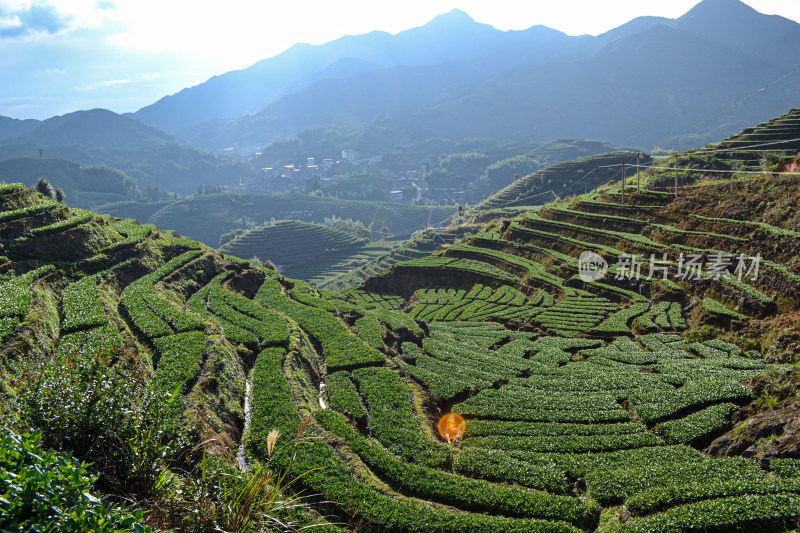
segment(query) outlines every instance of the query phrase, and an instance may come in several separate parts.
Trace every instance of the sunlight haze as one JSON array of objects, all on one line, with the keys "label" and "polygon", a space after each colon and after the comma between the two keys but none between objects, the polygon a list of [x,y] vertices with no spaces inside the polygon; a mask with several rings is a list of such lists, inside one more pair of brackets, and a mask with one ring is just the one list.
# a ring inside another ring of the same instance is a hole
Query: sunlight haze
[{"label": "sunlight haze", "polygon": [[[40,119],[78,109],[105,107],[118,112],[131,112],[162,97],[202,82],[215,75],[242,68],[278,54],[297,43],[322,44],[343,36],[382,31],[393,34],[424,25],[438,15],[460,8],[475,20],[502,30],[520,30],[542,24],[570,35],[600,34],[639,16],[679,17],[696,4],[696,0],[639,0],[538,2],[454,0],[391,2],[352,1],[340,2],[307,1],[274,3],[237,0],[224,3],[200,3],[183,0],[169,1],[62,0],[56,3],[0,0],[0,72],[13,73],[0,91],[0,115]],[[750,0],[746,3],[760,12],[800,20],[800,2],[784,0]]]}]

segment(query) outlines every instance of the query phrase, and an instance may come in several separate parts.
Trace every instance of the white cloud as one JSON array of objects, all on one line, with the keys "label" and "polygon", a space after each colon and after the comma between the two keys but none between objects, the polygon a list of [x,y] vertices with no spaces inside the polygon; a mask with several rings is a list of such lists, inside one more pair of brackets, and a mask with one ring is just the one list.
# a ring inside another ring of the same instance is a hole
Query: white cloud
[{"label": "white cloud", "polygon": [[29,2],[11,2],[7,1],[0,2],[0,39],[16,39],[42,35],[53,35],[61,33],[69,28],[71,16],[44,0],[33,0]]},{"label": "white cloud", "polygon": [[[69,29],[94,29],[114,44],[139,51],[162,52],[169,51],[201,62],[212,74],[246,67],[261,59],[272,57],[298,42],[321,44],[343,36],[378,30],[394,33],[424,24],[437,15],[457,8],[467,12],[476,20],[503,30],[524,29],[537,24],[543,24],[572,35],[601,33],[641,15],[678,17],[701,0],[561,0],[557,2],[506,0],[496,0],[488,3],[483,0],[345,0],[295,0],[289,3],[258,0],[227,0],[223,3],[190,0],[52,0],[62,20],[68,17]],[[793,0],[745,0],[759,10],[800,18],[800,2]],[[0,0],[0,36],[3,28],[3,13],[16,13],[1,6],[51,6],[43,0]],[[5,23],[11,31],[18,31],[14,17],[6,17]]]},{"label": "white cloud", "polygon": [[17,28],[21,27],[22,23],[19,17],[14,15],[5,15],[0,18],[0,32]]},{"label": "white cloud", "polygon": [[132,83],[132,80],[128,79],[120,79],[118,80],[107,80],[95,82],[87,85],[76,87],[76,90],[83,91],[88,91],[105,88],[120,87],[118,86],[126,85]]},{"label": "white cloud", "polygon": [[127,79],[103,80],[76,87],[75,89],[79,91],[91,91],[100,89],[104,89],[120,87],[138,83],[148,83],[163,78],[163,74],[159,73],[147,73],[143,74],[140,74],[134,79],[125,78]]}]

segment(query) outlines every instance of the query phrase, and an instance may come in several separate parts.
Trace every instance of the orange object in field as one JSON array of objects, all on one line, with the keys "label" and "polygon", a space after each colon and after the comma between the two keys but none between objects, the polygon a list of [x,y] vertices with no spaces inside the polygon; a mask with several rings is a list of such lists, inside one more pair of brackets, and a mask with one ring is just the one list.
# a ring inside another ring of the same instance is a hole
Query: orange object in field
[{"label": "orange object in field", "polygon": [[465,432],[466,424],[465,420],[459,414],[450,413],[442,417],[439,422],[438,427],[439,434],[448,441],[452,441],[461,438]]}]

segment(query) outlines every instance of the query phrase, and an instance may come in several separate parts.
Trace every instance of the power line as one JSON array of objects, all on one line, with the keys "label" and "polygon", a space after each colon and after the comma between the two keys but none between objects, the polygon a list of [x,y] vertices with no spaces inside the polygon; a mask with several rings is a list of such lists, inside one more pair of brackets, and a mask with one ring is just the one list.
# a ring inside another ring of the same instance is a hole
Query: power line
[{"label": "power line", "polygon": [[[771,172],[760,170],[722,170],[691,168],[681,168],[676,165],[667,167],[643,164],[639,164],[638,168],[648,169],[652,168],[667,171],[675,171],[703,173],[732,174],[738,174],[753,175],[757,174],[786,175],[795,176],[800,175],[800,172]],[[694,151],[682,154],[685,156],[700,155],[709,153],[730,152],[741,152],[750,149],[787,143],[800,141],[800,137],[791,139],[756,144],[734,149],[726,148],[713,149],[701,151]],[[571,186],[562,192],[562,194],[570,193],[584,180],[596,171],[592,169],[579,179],[573,182]],[[596,168],[604,168],[608,169],[622,167],[626,162],[613,164],[603,165],[596,165]],[[495,209],[518,203],[520,200],[512,200],[493,207]],[[550,193],[557,197],[553,190],[552,190],[527,197],[528,199]],[[608,178],[608,181],[612,181],[622,174],[621,169]],[[535,174],[549,169],[542,169],[533,174]],[[795,70],[800,70],[799,64]],[[550,172],[558,172],[551,169]]]},{"label": "power line", "polygon": [[800,141],[800,137],[791,139],[784,140],[745,146],[741,148],[724,148],[685,152],[685,155],[700,155],[709,153],[728,152],[734,152],[749,151],[749,149],[788,143]]},{"label": "power line", "polygon": [[685,168],[673,166],[669,167],[664,167],[649,165],[642,165],[643,168],[653,168],[667,171],[676,170],[684,172],[710,173],[731,174],[760,174],[783,175],[800,175],[800,172],[778,172],[758,170],[733,170],[711,169]]},{"label": "power line", "polygon": [[[796,142],[800,142],[800,137],[798,138],[789,139],[749,145],[739,148],[722,148],[684,152],[682,153],[678,153],[679,156],[685,157],[715,153],[726,152],[746,152],[750,151],[759,152],[762,150],[752,150],[750,149]],[[623,163],[614,163],[616,164],[601,165],[597,168],[608,168],[621,167]],[[645,165],[641,165],[642,167],[649,168],[660,168]]]},{"label": "power line", "polygon": [[582,177],[573,183],[573,185],[569,188],[564,191],[564,193],[566,193],[572,191],[575,187],[577,185],[585,179],[595,173],[595,172],[594,168]]},{"label": "power line", "polygon": [[426,229],[432,231],[436,237],[437,237],[441,240],[443,244],[447,245],[447,242],[436,230],[431,224],[433,204],[432,203],[429,207],[428,218],[426,226]]},{"label": "power line", "polygon": [[[541,193],[539,193],[526,197],[529,199],[548,194],[552,194],[555,198],[559,198],[552,189]],[[490,208],[492,209],[496,209],[508,206],[512,204],[518,203],[520,201],[515,199]],[[475,207],[477,208],[477,204]]]},{"label": "power line", "polygon": [[798,65],[767,84],[759,88],[719,111],[695,123],[672,136],[682,135],[686,133],[700,125],[712,120],[732,108],[738,105],[759,93],[764,91],[787,77],[800,70],[800,65]]}]

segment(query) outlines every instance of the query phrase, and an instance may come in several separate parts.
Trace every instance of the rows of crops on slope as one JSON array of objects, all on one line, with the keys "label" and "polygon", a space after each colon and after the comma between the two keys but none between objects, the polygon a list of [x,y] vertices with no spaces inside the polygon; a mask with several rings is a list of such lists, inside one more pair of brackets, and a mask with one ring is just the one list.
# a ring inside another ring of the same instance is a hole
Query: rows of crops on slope
[{"label": "rows of crops on slope", "polygon": [[[745,309],[753,314],[762,315],[774,311],[774,295],[774,290],[769,290],[776,282],[788,285],[790,291],[796,293],[799,279],[783,266],[766,258],[745,239],[706,231],[686,230],[662,224],[643,225],[639,219],[630,229],[623,226],[628,218],[620,216],[610,219],[603,215],[579,213],[561,205],[525,217],[521,222],[523,228],[550,235],[562,232],[569,239],[574,239],[572,250],[580,250],[578,243],[591,242],[599,243],[598,249],[612,262],[608,271],[616,277],[625,276],[639,279],[657,277],[672,283],[685,282],[706,291],[710,284],[718,293],[728,294],[730,299],[745,298]],[[525,239],[528,234],[520,230],[512,234],[514,239]],[[621,251],[616,257],[608,255],[608,248]],[[672,327],[680,328],[675,309],[676,320]],[[664,238],[665,233],[681,238]]]},{"label": "rows of crops on slope", "polygon": [[363,238],[358,238],[350,233],[327,226],[296,221],[278,221],[250,230],[228,242],[220,249],[224,252],[243,259],[256,257],[262,260],[269,260],[278,265],[280,270],[287,275],[296,278],[306,279],[313,268],[319,268],[331,263],[341,257],[350,255],[363,247],[367,240]]},{"label": "rows of crops on slope", "polygon": [[[603,279],[581,279],[579,254],[588,248],[613,263],[619,254],[656,254],[671,277],[681,254],[701,254],[700,268],[707,271],[709,253],[744,251],[749,262],[758,250],[731,222],[699,220],[690,228],[670,212],[669,197],[655,193],[626,194],[628,208],[614,209],[618,196],[608,191],[499,223],[433,254],[414,253],[388,271],[340,294],[172,240],[159,254],[148,253],[162,237],[148,229],[130,227],[124,233],[129,243],[110,251],[133,261],[113,271],[113,262],[97,258],[86,282],[75,276],[54,291],[61,325],[70,324],[71,335],[111,329],[153,356],[155,375],[170,387],[182,384],[187,409],[194,405],[215,432],[239,417],[246,372],[249,368],[251,421],[244,434],[246,456],[303,477],[297,485],[329,502],[323,510],[348,523],[399,531],[678,531],[699,528],[714,530],[797,526],[798,467],[792,462],[710,457],[699,451],[721,434],[735,435],[734,422],[760,393],[747,384],[791,368],[765,359],[752,343],[733,335],[717,339],[723,327],[738,331],[798,307],[790,292],[780,299],[755,278],[704,274],[695,279],[663,279],[659,272],[635,271],[630,263],[611,264]],[[764,254],[764,271],[788,288],[795,282],[786,256]],[[463,435],[438,432],[439,417],[454,412],[465,418]],[[780,238],[789,243],[796,237],[761,225],[747,229]],[[710,312],[706,297],[742,319]],[[116,279],[125,287],[117,293],[108,285]],[[153,320],[137,319],[147,308]],[[233,356],[218,360],[220,350]]]},{"label": "rows of crops on slope", "polygon": [[[49,238],[76,243],[71,261],[58,254],[58,246],[9,246],[21,242],[14,233],[0,231],[4,252],[0,282],[0,310],[2,322],[3,413],[11,412],[16,387],[33,379],[42,379],[44,365],[58,360],[69,366],[55,372],[77,377],[55,388],[41,387],[25,400],[26,409],[43,409],[48,398],[56,402],[43,418],[21,420],[27,426],[50,434],[59,429],[34,425],[42,419],[60,427],[59,415],[70,416],[70,426],[86,432],[91,450],[115,441],[114,456],[89,466],[90,483],[99,476],[102,481],[95,488],[122,497],[115,488],[124,483],[124,497],[139,507],[131,519],[117,526],[121,530],[151,531],[141,522],[179,525],[191,512],[199,527],[220,518],[220,511],[200,515],[189,499],[169,499],[171,519],[147,502],[168,505],[162,494],[180,494],[180,487],[199,480],[194,469],[208,463],[191,456],[201,448],[227,462],[226,451],[240,437],[248,348],[232,344],[218,334],[223,329],[214,315],[194,314],[186,305],[195,292],[209,285],[213,298],[224,301],[226,316],[246,327],[253,327],[263,346],[286,345],[289,334],[286,319],[223,285],[219,281],[238,271],[263,273],[251,264],[233,262],[193,241],[130,220],[119,221],[61,207],[53,217],[9,217],[7,223],[24,224],[25,240]],[[22,187],[0,187],[0,197],[15,195],[3,204],[10,212],[50,205]],[[304,511],[284,514],[283,519],[320,522],[318,515]],[[144,404],[127,405],[125,412],[103,412],[107,405],[124,405],[133,398]],[[127,388],[114,389],[114,381],[129,372],[132,379]],[[9,491],[22,506],[29,488]],[[82,388],[87,391],[77,404],[71,403],[70,397]],[[79,495],[98,505],[112,505],[87,494]],[[93,384],[87,372],[100,372],[103,379]],[[182,424],[180,436],[176,438],[168,424]],[[244,476],[228,470],[225,475],[246,483]],[[226,497],[220,487],[209,489],[215,498]],[[80,405],[80,412],[68,413],[71,405]],[[131,458],[131,463],[119,464],[120,458]],[[80,524],[83,518],[76,514],[72,521]],[[115,367],[98,370],[97,364]],[[326,531],[339,530],[328,524]]]},{"label": "rows of crops on slope", "polygon": [[[796,155],[800,149],[800,141],[798,141],[798,118],[800,118],[800,109],[795,108],[785,114],[741,131],[722,140],[702,148],[687,151],[679,161],[679,166],[687,168],[718,168],[737,170],[762,170],[764,166],[774,165],[782,155]],[[690,173],[685,178],[692,180],[697,177],[697,173]],[[751,149],[754,145],[758,149]]]},{"label": "rows of crops on slope", "polygon": [[320,287],[335,290],[343,290],[358,285],[367,279],[388,269],[393,265],[400,262],[423,258],[440,247],[452,244],[473,227],[456,227],[449,231],[428,229],[406,241],[402,241],[399,245],[393,247],[385,253],[370,259],[363,264],[350,265],[354,267],[342,272],[337,272],[335,267],[324,275],[320,274],[315,280]]},{"label": "rows of crops on slope", "polygon": [[[611,152],[556,164],[523,177],[477,205],[473,210],[476,215],[490,214],[494,209],[510,206],[539,205],[551,200],[556,196],[563,196],[583,192],[586,186],[594,186],[594,171],[596,166],[604,167],[597,177],[602,185],[614,177],[615,168],[610,170],[605,167],[625,162],[630,166],[635,166],[637,159],[636,153],[628,152]],[[647,154],[640,158],[641,165],[649,164],[651,160]],[[583,178],[577,189],[573,185]]]},{"label": "rows of crops on slope", "polygon": [[[467,433],[455,450],[453,467],[457,472],[554,491],[586,478],[586,494],[605,506],[623,505],[621,531],[682,530],[695,523],[703,527],[731,528],[796,521],[794,482],[775,482],[765,468],[750,460],[710,459],[695,451],[732,428],[732,415],[754,395],[743,383],[764,372],[779,374],[790,367],[767,364],[760,354],[720,340],[689,342],[676,333],[687,331],[691,340],[698,324],[743,328],[744,322],[776,315],[774,281],[790,287],[797,282],[785,256],[759,253],[779,246],[777,238],[796,239],[792,232],[770,224],[694,218],[691,224],[671,211],[670,196],[656,192],[626,193],[628,202],[620,207],[619,190],[581,196],[576,202],[545,207],[503,225],[499,231],[470,238],[435,255],[400,264],[354,291],[366,305],[380,306],[385,299],[396,303],[397,279],[415,290],[402,308],[418,320],[428,322],[428,335],[420,342],[403,342],[396,361],[405,375],[431,392],[442,409],[451,409],[466,418]],[[463,259],[481,262],[518,278],[500,280],[496,273],[491,286],[484,286],[465,268],[463,276],[438,277],[431,287],[430,274],[444,272]],[[610,263],[605,279],[585,282],[578,279],[580,252],[592,249]],[[500,316],[507,309],[529,304],[542,293],[552,300],[516,322]],[[491,299],[501,307],[477,317],[464,312]],[[687,271],[690,257],[697,276],[675,276]],[[781,302],[784,310],[796,309],[796,299]],[[751,269],[759,262],[763,279]]]},{"label": "rows of crops on slope", "polygon": [[[553,304],[553,296],[543,290],[538,291],[533,297],[529,297],[509,285],[502,285],[497,289],[477,283],[468,291],[464,289],[420,289],[414,294],[418,302],[409,313],[412,317],[427,321],[480,321],[493,318],[519,322],[528,321],[534,316]],[[467,260],[459,259],[456,263]]]}]

